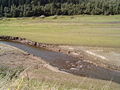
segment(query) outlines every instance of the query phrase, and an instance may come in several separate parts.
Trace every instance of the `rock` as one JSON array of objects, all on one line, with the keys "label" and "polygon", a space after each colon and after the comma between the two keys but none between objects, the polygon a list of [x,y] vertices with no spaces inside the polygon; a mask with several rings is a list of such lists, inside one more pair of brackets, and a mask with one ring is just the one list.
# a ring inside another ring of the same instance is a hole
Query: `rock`
[{"label": "rock", "polygon": [[41,15],[40,18],[45,18],[45,15]]},{"label": "rock", "polygon": [[67,48],[70,50],[74,50],[75,49],[71,47]]},{"label": "rock", "polygon": [[70,52],[72,51],[68,51],[68,54],[72,53]]},{"label": "rock", "polygon": [[76,71],[80,70],[76,68],[70,68],[70,70],[74,70],[73,71],[75,70]]},{"label": "rock", "polygon": [[78,53],[74,52],[73,52],[71,54],[76,56],[80,55]]},{"label": "rock", "polygon": [[78,65],[82,63],[80,60],[77,62],[75,63],[78,64]]},{"label": "rock", "polygon": [[37,47],[37,42],[33,42],[35,47],[36,45]]},{"label": "rock", "polygon": [[77,69],[79,69],[83,68],[83,65],[79,65],[78,67],[77,65]]},{"label": "rock", "polygon": [[60,52],[61,52],[61,49],[57,50]]},{"label": "rock", "polygon": [[37,43],[36,41],[36,47],[40,46],[39,45],[38,41]]},{"label": "rock", "polygon": [[42,47],[44,48],[48,46],[44,45]]}]

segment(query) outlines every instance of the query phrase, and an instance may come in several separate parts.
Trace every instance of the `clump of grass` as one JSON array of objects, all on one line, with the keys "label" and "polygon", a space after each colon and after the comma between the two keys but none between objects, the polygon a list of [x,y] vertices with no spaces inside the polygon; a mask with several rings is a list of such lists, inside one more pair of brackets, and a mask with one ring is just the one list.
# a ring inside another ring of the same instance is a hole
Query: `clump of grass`
[{"label": "clump of grass", "polygon": [[[119,90],[120,87],[119,84],[114,83],[111,81],[107,81],[95,79],[91,79],[86,77],[82,77],[69,74],[57,73],[44,68],[45,69],[41,68],[43,69],[31,70],[34,71],[29,73],[33,73],[38,74],[39,75],[35,77],[37,78],[32,78],[33,75],[34,77],[34,74],[30,77],[30,75],[29,75],[22,77],[18,78],[14,83],[13,81],[9,87],[9,90]],[[28,70],[27,73],[29,74]]]},{"label": "clump of grass", "polygon": [[75,84],[70,82],[68,83],[65,82],[63,83],[56,81],[52,80],[54,81],[45,80],[47,79],[42,80],[32,79],[28,80],[27,78],[20,78],[15,81],[17,82],[12,83],[15,85],[11,87],[9,87],[9,90],[13,90],[11,89],[16,90],[114,90],[112,89],[117,90],[119,90],[119,88],[117,88],[111,87],[112,83],[111,81],[108,82],[103,85],[103,86],[97,84],[99,83],[93,84],[93,82],[89,82],[89,85],[87,81],[87,84],[85,79],[85,81],[82,81],[77,84],[75,82]]},{"label": "clump of grass", "polygon": [[78,90],[80,89],[78,89],[73,87],[67,86],[63,84],[57,83],[59,82],[56,82],[52,81],[54,82],[47,81],[43,80],[45,81],[40,81],[36,79],[32,79],[28,81],[26,78],[21,78],[17,80],[17,83],[14,87],[15,90],[75,90],[73,89]]},{"label": "clump of grass", "polygon": [[4,66],[0,66],[0,90],[3,90],[3,88],[6,88],[9,83],[13,80],[18,78],[19,74],[25,69],[21,68],[23,67],[11,68]]}]

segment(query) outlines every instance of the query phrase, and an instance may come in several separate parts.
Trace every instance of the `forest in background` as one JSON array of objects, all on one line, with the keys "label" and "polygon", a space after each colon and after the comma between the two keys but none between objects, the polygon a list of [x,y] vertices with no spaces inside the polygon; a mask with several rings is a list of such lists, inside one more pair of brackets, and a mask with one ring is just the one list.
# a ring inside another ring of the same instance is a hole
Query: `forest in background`
[{"label": "forest in background", "polygon": [[113,15],[120,14],[120,0],[0,0],[0,17],[24,17],[39,16],[43,15],[47,16],[56,15]]}]

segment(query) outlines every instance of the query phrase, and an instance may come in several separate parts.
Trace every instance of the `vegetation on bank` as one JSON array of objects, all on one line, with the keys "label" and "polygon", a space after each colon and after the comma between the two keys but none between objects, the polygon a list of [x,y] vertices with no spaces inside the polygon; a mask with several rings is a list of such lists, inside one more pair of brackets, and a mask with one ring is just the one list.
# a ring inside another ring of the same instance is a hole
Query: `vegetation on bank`
[{"label": "vegetation on bank", "polygon": [[[89,90],[87,89],[92,90],[90,89],[95,90],[119,90],[120,86],[120,85],[111,81],[107,81],[103,80],[94,79],[86,77],[82,77],[69,74],[61,73],[57,73],[53,71],[47,69],[43,67],[42,67],[38,69],[32,69],[24,73],[27,73],[27,76],[25,77],[19,76],[19,73],[18,75],[17,73],[18,77],[16,78],[15,74],[11,80],[10,77],[11,76],[5,76],[4,78],[0,78],[0,83],[1,81],[0,86],[1,84],[0,89],[3,90],[1,89],[10,90],[14,90],[12,89],[17,90]],[[23,72],[19,71],[20,69],[15,69],[18,70],[17,72],[21,72],[21,73]],[[15,71],[14,69],[11,71]],[[7,71],[6,69],[5,73]]]},{"label": "vegetation on bank", "polygon": [[1,20],[0,21],[0,35],[4,35],[15,36],[23,37],[31,40],[44,43],[59,44],[64,44],[79,45],[98,46],[107,46],[116,47],[120,47],[120,16],[118,15],[114,15],[116,16],[54,16],[42,18],[40,17],[34,18],[36,17],[28,18],[4,18]]},{"label": "vegetation on bank", "polygon": [[82,14],[93,15],[113,15],[120,14],[120,0],[0,0],[0,16],[3,17],[23,17],[38,16],[43,15],[47,16],[54,15],[78,15]]},{"label": "vegetation on bank", "polygon": [[7,88],[8,87],[8,83],[9,84],[13,81],[11,80],[16,80],[19,76],[19,75],[24,69],[21,67],[12,68],[8,67],[5,65],[0,65],[0,90],[3,90]]}]

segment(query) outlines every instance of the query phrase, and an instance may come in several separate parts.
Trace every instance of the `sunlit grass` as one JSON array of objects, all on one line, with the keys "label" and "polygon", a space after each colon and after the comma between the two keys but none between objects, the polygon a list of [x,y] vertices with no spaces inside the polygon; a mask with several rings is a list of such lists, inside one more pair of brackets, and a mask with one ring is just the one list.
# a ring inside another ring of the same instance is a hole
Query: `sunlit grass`
[{"label": "sunlit grass", "polygon": [[34,78],[31,77],[28,74],[29,78],[27,77],[18,78],[15,82],[11,83],[11,85],[9,87],[10,90],[12,89],[17,90],[119,90],[120,86],[120,85],[115,83],[111,81],[107,81],[95,79],[93,79],[86,77],[82,77],[69,74],[59,73],[54,72],[44,68],[42,68],[38,70],[32,70],[33,72],[31,73],[36,73],[32,75],[34,76],[32,77],[34,77],[35,74],[37,76]]},{"label": "sunlit grass", "polygon": [[[114,23],[116,22],[120,22],[120,16],[118,15],[114,16],[57,16],[57,19],[52,18],[54,17],[54,16],[43,18],[45,19],[37,18],[13,18],[2,20],[0,20],[0,35],[4,35],[17,36],[24,37],[31,40],[45,43],[60,44],[66,44],[79,45],[98,46],[107,46],[116,47],[120,47],[120,23]],[[112,23],[106,23],[108,22],[114,22]],[[72,17],[74,18],[71,18]]]}]

